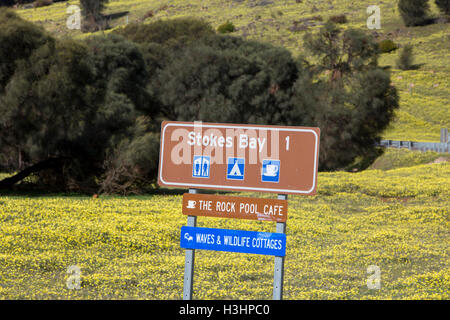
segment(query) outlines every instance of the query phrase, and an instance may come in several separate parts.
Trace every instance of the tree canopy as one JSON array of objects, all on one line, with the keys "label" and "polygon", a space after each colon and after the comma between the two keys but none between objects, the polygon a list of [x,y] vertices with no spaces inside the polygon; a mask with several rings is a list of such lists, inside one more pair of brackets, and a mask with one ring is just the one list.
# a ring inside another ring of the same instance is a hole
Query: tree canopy
[{"label": "tree canopy", "polygon": [[398,8],[401,16],[404,22],[405,26],[409,27],[412,26],[418,26],[426,24],[429,19],[429,5],[428,0],[399,0],[398,4]]},{"label": "tree canopy", "polygon": [[61,190],[85,190],[113,193],[129,193],[151,184],[156,178],[158,163],[160,122],[165,119],[172,120],[311,126],[321,127],[320,170],[341,169],[370,161],[377,153],[376,143],[393,116],[398,100],[395,88],[391,86],[389,73],[378,66],[378,45],[362,31],[350,29],[343,31],[330,22],[316,35],[307,35],[304,40],[312,59],[294,59],[287,49],[225,35],[218,35],[206,22],[190,19],[179,19],[144,25],[132,24],[111,34],[91,37],[81,40],[54,39],[43,30],[3,9],[0,13],[0,42],[8,44],[9,50],[2,45],[0,53],[0,169],[18,173],[14,177],[0,181],[0,187],[8,188],[32,173],[39,183]]}]

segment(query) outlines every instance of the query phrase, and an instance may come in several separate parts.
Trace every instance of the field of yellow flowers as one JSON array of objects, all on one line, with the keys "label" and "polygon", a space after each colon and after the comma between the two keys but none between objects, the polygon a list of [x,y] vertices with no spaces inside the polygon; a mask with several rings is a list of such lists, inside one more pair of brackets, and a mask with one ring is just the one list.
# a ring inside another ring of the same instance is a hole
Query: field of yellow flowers
[{"label": "field of yellow flowers", "polygon": [[[315,197],[290,197],[287,227],[287,252],[285,266],[285,299],[450,299],[449,226],[450,190],[449,186],[450,166],[448,162],[382,171],[370,170],[359,173],[320,173],[318,182],[319,190]],[[179,244],[180,227],[186,224],[186,217],[181,214],[182,191],[171,190],[151,195],[127,197],[47,196],[0,195],[0,299],[180,299],[182,295],[184,264],[184,251]],[[272,293],[274,258],[269,256],[197,250],[194,286],[194,299],[270,299]],[[276,226],[270,222],[246,221],[199,217],[198,226],[274,232]],[[369,289],[366,282],[372,274],[366,271],[370,265],[379,266],[381,289]],[[70,286],[73,274],[67,273],[70,266],[77,266],[80,273],[79,289]],[[266,197],[270,195],[247,193],[239,195]]]}]

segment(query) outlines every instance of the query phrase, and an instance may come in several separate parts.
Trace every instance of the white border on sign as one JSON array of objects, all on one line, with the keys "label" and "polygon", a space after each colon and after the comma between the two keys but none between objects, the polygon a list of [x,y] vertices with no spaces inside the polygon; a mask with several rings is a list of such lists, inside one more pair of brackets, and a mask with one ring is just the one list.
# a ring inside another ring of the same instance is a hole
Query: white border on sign
[{"label": "white border on sign", "polygon": [[267,191],[279,193],[290,193],[307,194],[311,192],[315,189],[317,180],[316,176],[318,168],[317,158],[318,152],[318,137],[316,131],[309,129],[281,128],[259,127],[252,126],[252,127],[243,126],[219,125],[214,125],[202,124],[202,128],[225,128],[232,129],[239,128],[249,130],[253,129],[258,130],[284,131],[305,132],[309,132],[314,134],[315,138],[314,167],[313,185],[311,189],[307,190],[280,189],[255,187],[231,186],[191,183],[166,182],[162,177],[162,173],[164,166],[164,142],[165,132],[168,127],[173,126],[178,127],[182,126],[187,127],[194,127],[196,124],[176,123],[167,123],[163,129],[161,140],[160,165],[159,179],[166,185],[171,186],[180,186],[193,188],[197,187],[199,188],[203,187],[235,190],[256,191],[267,192]]}]

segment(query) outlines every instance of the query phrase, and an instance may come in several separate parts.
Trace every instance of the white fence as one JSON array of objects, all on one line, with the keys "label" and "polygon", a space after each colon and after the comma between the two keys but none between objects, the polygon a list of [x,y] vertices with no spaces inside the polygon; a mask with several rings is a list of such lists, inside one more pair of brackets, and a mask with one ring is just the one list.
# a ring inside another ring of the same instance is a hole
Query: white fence
[{"label": "white fence", "polygon": [[391,140],[381,140],[379,145],[381,146],[393,148],[406,148],[410,150],[428,151],[432,151],[442,153],[450,153],[450,139],[448,129],[444,128],[441,131],[440,143],[428,142],[401,141]]},{"label": "white fence", "polygon": [[450,153],[450,143],[441,143],[423,142],[405,141],[385,140],[381,140],[379,145],[381,146],[393,148],[406,148],[410,150],[428,151],[432,151],[442,153],[446,153],[444,152]]}]

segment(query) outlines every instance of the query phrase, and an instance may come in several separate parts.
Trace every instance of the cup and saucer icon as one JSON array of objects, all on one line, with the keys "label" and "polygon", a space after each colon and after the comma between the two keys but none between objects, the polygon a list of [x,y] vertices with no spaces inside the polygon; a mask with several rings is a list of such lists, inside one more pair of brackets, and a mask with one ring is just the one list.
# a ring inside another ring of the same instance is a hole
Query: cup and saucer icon
[{"label": "cup and saucer icon", "polygon": [[274,182],[278,183],[279,181],[280,167],[280,160],[263,160],[262,167],[262,182]]},{"label": "cup and saucer icon", "polygon": [[196,205],[196,201],[192,200],[188,200],[188,203],[186,208],[191,209],[195,209]]}]

